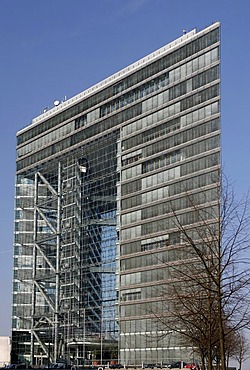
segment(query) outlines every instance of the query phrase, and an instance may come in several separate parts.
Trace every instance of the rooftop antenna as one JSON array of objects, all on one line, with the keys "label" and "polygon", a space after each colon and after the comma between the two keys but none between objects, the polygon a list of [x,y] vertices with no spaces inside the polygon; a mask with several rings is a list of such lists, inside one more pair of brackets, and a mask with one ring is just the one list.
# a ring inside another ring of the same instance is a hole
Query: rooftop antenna
[{"label": "rooftop antenna", "polygon": [[55,100],[54,102],[54,106],[58,106],[60,104],[59,100]]}]

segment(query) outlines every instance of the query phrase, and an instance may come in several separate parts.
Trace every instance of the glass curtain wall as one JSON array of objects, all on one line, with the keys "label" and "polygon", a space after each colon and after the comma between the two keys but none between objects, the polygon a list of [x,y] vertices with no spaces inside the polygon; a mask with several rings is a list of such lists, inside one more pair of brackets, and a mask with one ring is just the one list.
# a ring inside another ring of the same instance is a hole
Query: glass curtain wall
[{"label": "glass curtain wall", "polygon": [[[124,126],[121,136],[122,154],[121,186],[120,277],[119,289],[120,347],[121,362],[132,365],[169,363],[182,360],[192,362],[193,349],[186,346],[181,335],[163,320],[164,315],[171,315],[172,304],[170,290],[171,280],[181,264],[188,258],[188,251],[179,227],[191,229],[197,227],[197,212],[192,206],[203,210],[199,217],[207,220],[218,215],[218,192],[220,161],[220,109],[219,31],[218,27],[174,53],[175,63],[172,57],[173,65],[162,76],[147,81],[140,91],[148,90],[147,98],[142,103],[142,115],[136,120]],[[112,104],[105,107],[104,113],[112,108]],[[137,89],[135,89],[131,99],[136,99]],[[162,65],[163,61],[159,60],[157,65]]]},{"label": "glass curtain wall", "polygon": [[162,291],[170,280],[174,265],[186,257],[182,236],[175,224],[173,209],[182,225],[191,226],[198,220],[190,205],[194,200],[197,207],[204,209],[204,217],[215,210],[218,195],[216,191],[220,166],[220,46],[219,24],[217,23],[200,32],[193,31],[114,75],[60,107],[36,118],[32,124],[17,134],[17,162],[12,323],[12,358],[26,359],[34,364],[45,364],[60,357],[75,364],[115,361],[131,365],[179,360],[184,354],[180,338],[172,333],[165,333],[160,323],[151,316],[153,308],[159,312],[165,311],[169,301],[162,299]]}]

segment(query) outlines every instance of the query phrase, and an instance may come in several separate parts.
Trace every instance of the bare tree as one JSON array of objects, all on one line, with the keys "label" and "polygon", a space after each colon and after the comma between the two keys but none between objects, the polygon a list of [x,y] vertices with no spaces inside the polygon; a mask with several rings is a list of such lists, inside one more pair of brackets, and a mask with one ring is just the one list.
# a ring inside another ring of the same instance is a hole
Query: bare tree
[{"label": "bare tree", "polygon": [[239,366],[239,370],[241,370],[243,362],[250,358],[250,345],[249,340],[248,340],[243,332],[241,332],[236,334],[237,339],[235,342],[234,353],[233,351],[232,357],[238,361]]},{"label": "bare tree", "polygon": [[162,300],[166,302],[167,308],[164,312],[168,312],[168,315],[154,311],[155,317],[159,320],[169,329],[181,335],[184,343],[194,346],[202,359],[203,366],[207,363],[208,369],[211,370],[215,362],[219,364],[222,370],[226,370],[227,349],[234,333],[250,324],[250,288],[249,261],[248,257],[250,236],[249,200],[247,196],[237,202],[233,190],[225,178],[222,185],[220,180],[207,191],[200,189],[197,193],[186,192],[183,199],[189,206],[191,223],[186,222],[183,216],[175,207],[171,207],[173,225],[180,235],[180,243],[175,247],[180,257],[171,266],[171,279],[165,286],[162,295]]},{"label": "bare tree", "polygon": [[236,331],[232,330],[231,329],[226,327],[225,330],[226,333],[227,331],[226,338],[226,344],[225,349],[226,359],[226,363],[227,369],[229,366],[229,362],[235,352],[235,348],[237,347],[237,339],[238,335]]}]

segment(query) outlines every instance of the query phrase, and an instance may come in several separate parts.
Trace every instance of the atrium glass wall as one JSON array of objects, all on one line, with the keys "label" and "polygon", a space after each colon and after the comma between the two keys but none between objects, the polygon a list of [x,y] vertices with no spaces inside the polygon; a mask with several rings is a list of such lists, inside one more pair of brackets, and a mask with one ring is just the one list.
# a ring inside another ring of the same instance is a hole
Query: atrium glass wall
[{"label": "atrium glass wall", "polygon": [[12,324],[12,355],[36,364],[44,364],[60,357],[77,364],[118,361],[130,365],[139,365],[143,363],[169,362],[182,359],[188,360],[190,349],[184,353],[181,338],[167,332],[152,313],[165,311],[167,303],[162,298],[162,292],[171,280],[171,268],[186,256],[181,233],[174,220],[173,209],[181,224],[190,227],[197,221],[190,203],[190,193],[197,207],[209,211],[218,201],[218,175],[220,167],[220,85],[219,24],[217,23],[199,32],[192,31],[82,93],[39,116],[17,134],[17,162]]},{"label": "atrium glass wall", "polygon": [[[29,360],[33,358],[34,363],[46,363],[48,356],[52,362],[59,357],[79,363],[94,360],[94,355],[100,359],[100,337],[107,356],[110,356],[117,342],[117,329],[115,321],[115,265],[117,233],[116,228],[116,155],[117,141],[115,132],[98,142],[98,152],[95,143],[49,163],[39,165],[35,169],[17,177],[16,192],[15,262],[14,273],[13,330],[13,352],[22,353]],[[26,348],[22,351],[21,343],[23,330],[27,331]]]}]

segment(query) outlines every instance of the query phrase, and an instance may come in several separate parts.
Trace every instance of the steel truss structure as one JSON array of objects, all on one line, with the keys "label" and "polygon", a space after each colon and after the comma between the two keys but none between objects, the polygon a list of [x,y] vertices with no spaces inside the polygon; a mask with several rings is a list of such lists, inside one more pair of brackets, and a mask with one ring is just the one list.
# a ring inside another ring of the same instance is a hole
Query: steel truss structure
[{"label": "steel truss structure", "polygon": [[102,161],[95,166],[94,162],[98,161],[91,149],[83,155],[83,151],[79,150],[72,155],[63,157],[52,165],[45,165],[28,175],[32,187],[34,210],[33,229],[34,241],[33,246],[31,323],[30,327],[31,339],[31,350],[30,357],[32,363],[37,363],[40,357],[48,358],[53,363],[60,357],[68,361],[74,360],[80,363],[88,359],[93,360],[94,352],[99,352],[99,360],[103,355],[103,351],[113,351],[117,346],[117,327],[115,319],[115,264],[117,241],[116,218],[116,184],[117,176],[115,162],[109,158],[111,148],[116,152],[116,138],[114,142],[106,143],[103,147]]}]

